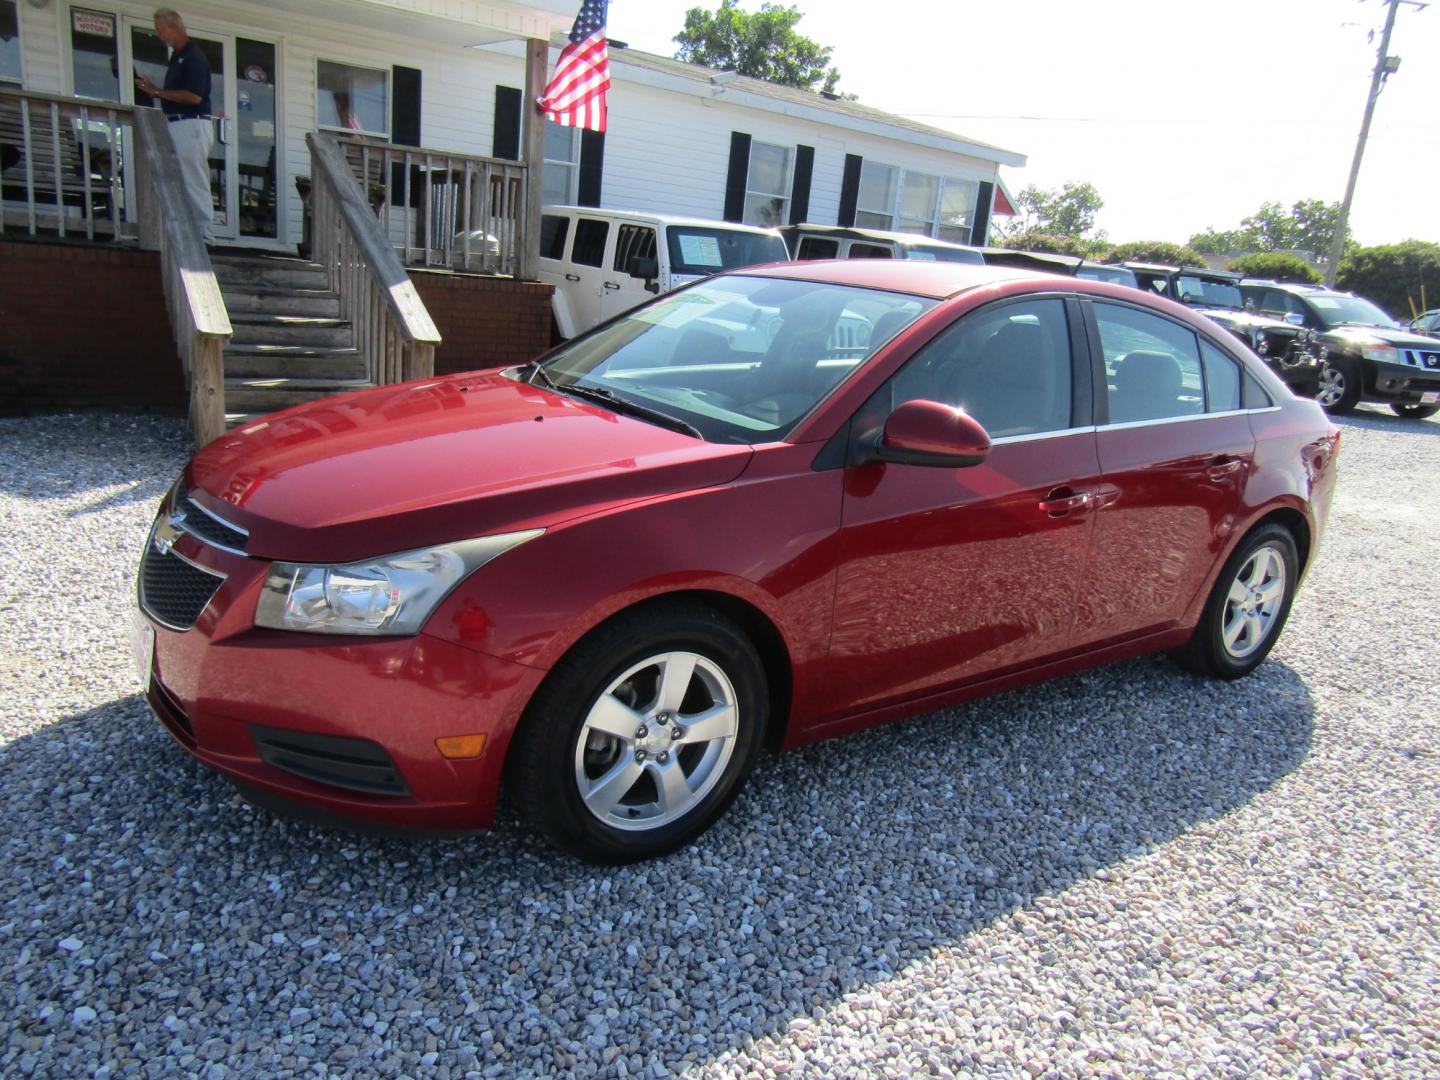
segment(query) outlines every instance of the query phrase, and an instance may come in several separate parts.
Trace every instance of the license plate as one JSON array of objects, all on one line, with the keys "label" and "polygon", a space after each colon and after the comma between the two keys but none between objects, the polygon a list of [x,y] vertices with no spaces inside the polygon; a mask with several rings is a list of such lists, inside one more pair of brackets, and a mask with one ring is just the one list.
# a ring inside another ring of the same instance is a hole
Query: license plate
[{"label": "license plate", "polygon": [[1422,392],[1421,400],[1422,404],[1440,404],[1440,391]]},{"label": "license plate", "polygon": [[136,607],[131,613],[131,641],[132,655],[143,692],[148,692],[152,675],[156,636],[154,628]]}]

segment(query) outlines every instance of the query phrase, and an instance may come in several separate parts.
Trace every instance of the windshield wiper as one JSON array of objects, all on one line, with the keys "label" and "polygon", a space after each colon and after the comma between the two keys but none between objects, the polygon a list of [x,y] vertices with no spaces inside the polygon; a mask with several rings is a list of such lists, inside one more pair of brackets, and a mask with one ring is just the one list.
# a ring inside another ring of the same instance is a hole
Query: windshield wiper
[{"label": "windshield wiper", "polygon": [[537,375],[545,387],[557,391],[558,387],[545,370],[542,364],[537,360],[533,360],[526,364],[522,370],[526,372],[524,380],[527,384],[534,385]]},{"label": "windshield wiper", "polygon": [[653,422],[668,428],[691,436],[698,439],[703,439],[701,431],[682,419],[619,396],[609,389],[572,383],[561,386],[552,385],[560,393],[571,394]]}]

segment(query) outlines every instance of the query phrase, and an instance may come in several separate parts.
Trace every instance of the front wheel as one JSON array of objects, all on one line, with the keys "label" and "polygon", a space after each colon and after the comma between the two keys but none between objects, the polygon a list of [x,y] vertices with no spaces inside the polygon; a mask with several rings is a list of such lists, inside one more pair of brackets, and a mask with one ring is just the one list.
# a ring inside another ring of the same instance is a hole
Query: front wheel
[{"label": "front wheel", "polygon": [[752,643],[736,625],[707,607],[677,604],[652,607],[618,617],[587,637],[558,663],[532,701],[523,720],[509,777],[513,796],[526,819],[555,846],[594,863],[620,864],[658,856],[688,843],[716,821],[740,789],[753,764],[767,718],[768,694],[764,668]]},{"label": "front wheel", "polygon": [[1298,582],[1298,555],[1292,534],[1279,524],[1267,524],[1255,530],[1238,546],[1224,566],[1189,642],[1174,655],[1177,661],[1189,670],[1228,680],[1240,678],[1254,670],[1266,658],[1286,622]]},{"label": "front wheel", "polygon": [[1440,412],[1440,406],[1430,405],[1417,405],[1398,403],[1391,403],[1390,408],[1398,417],[1410,419],[1426,419]]},{"label": "front wheel", "polygon": [[1320,369],[1316,399],[1325,411],[1333,415],[1343,415],[1352,412],[1361,399],[1361,372],[1352,364],[1342,360],[1334,362],[1326,361]]}]

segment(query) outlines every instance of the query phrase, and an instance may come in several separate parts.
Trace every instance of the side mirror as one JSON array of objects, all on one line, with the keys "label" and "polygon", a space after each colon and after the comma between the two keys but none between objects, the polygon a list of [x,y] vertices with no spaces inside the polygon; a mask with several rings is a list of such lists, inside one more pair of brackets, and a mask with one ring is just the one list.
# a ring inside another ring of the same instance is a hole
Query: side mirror
[{"label": "side mirror", "polygon": [[1303,314],[1296,312],[1287,312],[1284,316],[1284,321],[1289,324],[1297,326],[1303,325],[1304,319]]},{"label": "side mirror", "polygon": [[985,460],[991,449],[991,440],[982,425],[963,410],[930,400],[913,400],[898,406],[886,421],[871,460],[926,466],[956,468],[977,465]]},{"label": "side mirror", "polygon": [[641,278],[647,281],[657,279],[659,275],[658,259],[652,257],[634,256],[629,261],[627,271],[632,276]]}]

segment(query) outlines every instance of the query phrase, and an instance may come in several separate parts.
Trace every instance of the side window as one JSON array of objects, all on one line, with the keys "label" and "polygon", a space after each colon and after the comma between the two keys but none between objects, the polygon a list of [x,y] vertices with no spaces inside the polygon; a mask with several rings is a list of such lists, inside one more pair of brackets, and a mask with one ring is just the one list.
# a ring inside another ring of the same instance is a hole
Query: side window
[{"label": "side window", "polygon": [[1200,345],[1205,381],[1207,412],[1237,411],[1241,406],[1241,372],[1238,364],[1210,343],[1202,339]]},{"label": "side window", "polygon": [[603,266],[605,247],[610,223],[601,220],[581,218],[576,221],[575,236],[571,258],[572,262],[597,268]]},{"label": "side window", "polygon": [[1247,371],[1244,375],[1243,401],[1245,409],[1254,409],[1267,408],[1275,404],[1267,392],[1253,375]]},{"label": "side window", "polygon": [[934,400],[966,409],[993,438],[1060,430],[1070,427],[1072,375],[1068,325],[1062,299],[1042,299],[1002,305],[971,314],[947,330],[913,357],[892,381],[891,407],[916,399]]},{"label": "side window", "polygon": [[892,251],[887,247],[856,242],[851,244],[847,257],[851,259],[874,258],[886,259],[894,257]]},{"label": "side window", "polygon": [[613,267],[616,271],[629,274],[630,270],[630,260],[637,257],[655,259],[657,250],[656,233],[652,228],[630,224],[623,224],[618,227],[616,251]]},{"label": "side window", "polygon": [[1096,303],[1094,307],[1104,357],[1110,423],[1122,423],[1198,414],[1204,412],[1204,387],[1196,335],[1189,329],[1154,314],[1112,304]]},{"label": "side window", "polygon": [[568,236],[570,219],[563,215],[542,215],[540,246],[540,257],[548,259],[563,260],[566,242]]},{"label": "side window", "polygon": [[807,260],[832,259],[839,257],[839,242],[835,240],[812,237],[806,237],[801,240],[798,251],[797,259],[802,261]]},{"label": "side window", "polygon": [[1263,313],[1282,318],[1287,314],[1305,314],[1305,309],[1302,303],[1291,294],[1282,290],[1271,289],[1267,292],[1261,308]]}]

